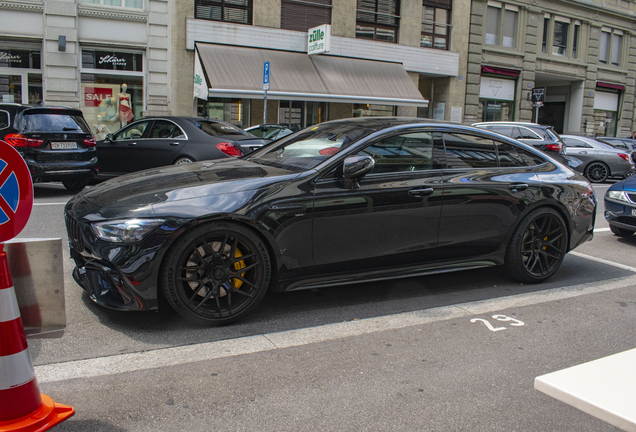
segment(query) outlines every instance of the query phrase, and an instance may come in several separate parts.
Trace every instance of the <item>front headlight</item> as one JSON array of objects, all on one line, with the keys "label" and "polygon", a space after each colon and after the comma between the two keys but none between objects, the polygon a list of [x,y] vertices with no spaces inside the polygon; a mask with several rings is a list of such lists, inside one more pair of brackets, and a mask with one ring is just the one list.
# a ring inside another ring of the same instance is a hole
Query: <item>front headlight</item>
[{"label": "front headlight", "polygon": [[163,224],[166,220],[158,219],[131,219],[127,220],[118,220],[95,223],[91,224],[93,231],[97,237],[102,240],[117,243],[134,243],[141,240],[144,236]]},{"label": "front headlight", "polygon": [[608,190],[606,194],[606,198],[621,201],[630,203],[631,202],[627,196],[626,195],[624,191],[620,190]]}]

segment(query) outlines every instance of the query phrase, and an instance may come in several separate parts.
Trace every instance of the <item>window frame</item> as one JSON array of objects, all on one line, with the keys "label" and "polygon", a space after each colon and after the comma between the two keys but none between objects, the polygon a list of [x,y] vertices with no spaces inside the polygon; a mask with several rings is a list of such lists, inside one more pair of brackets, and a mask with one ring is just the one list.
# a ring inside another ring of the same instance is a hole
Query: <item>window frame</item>
[{"label": "window frame", "polygon": [[80,0],[80,4],[87,4],[98,5],[104,7],[120,8],[123,9],[139,11],[143,11],[145,10],[144,6],[145,0],[140,0],[142,5],[138,8],[136,7],[126,6],[127,0],[119,0],[122,5],[114,5],[104,4],[105,0]]},{"label": "window frame", "polygon": [[[624,32],[621,30],[604,26],[601,30],[601,36],[600,41],[602,43],[603,34],[608,34],[608,40],[606,45],[605,43],[606,56],[605,60],[602,60],[603,44],[600,42],[599,48],[599,63],[609,66],[617,67],[621,67],[624,60]],[[618,49],[618,61],[614,62],[614,55],[616,50],[615,41],[618,36],[620,39],[620,46]]]},{"label": "window frame", "polygon": [[[487,1],[486,28],[484,44],[487,45],[495,46],[506,49],[516,49],[520,39],[519,34],[520,9],[518,6],[492,0]],[[507,32],[506,21],[506,12],[511,12],[515,13],[516,22],[513,28],[514,39],[511,45],[507,45],[505,42]],[[488,33],[488,11],[498,9],[497,15],[498,19],[497,26],[497,33]],[[490,36],[494,36],[497,40],[493,43],[488,42]]]},{"label": "window frame", "polygon": [[[578,61],[583,58],[581,41],[582,27],[580,20],[553,14],[545,13],[543,22],[542,43],[541,53],[545,55],[552,56],[559,58],[565,58]],[[555,53],[555,49],[564,45],[555,45],[556,35],[556,23],[567,24],[567,31],[565,34],[565,44],[563,53]],[[548,46],[551,49],[548,51]]]},{"label": "window frame", "polygon": [[[440,2],[433,0],[422,0],[422,11],[420,47],[432,48],[449,51],[450,49],[450,34],[453,27],[451,23],[452,11],[452,0],[445,2]],[[433,21],[427,20],[426,21],[424,12],[426,7],[433,8]],[[438,10],[442,10],[446,11],[446,24],[437,21]],[[422,41],[425,36],[432,38],[432,46],[422,45]],[[445,40],[445,47],[443,48],[437,47],[435,41],[436,38]],[[438,27],[445,27],[445,35],[442,35],[436,32]],[[432,26],[432,32],[426,32],[424,29],[424,25],[428,25]]]},{"label": "window frame", "polygon": [[[322,3],[315,0],[281,0],[281,29],[307,32],[311,28],[326,24],[331,24],[332,18],[333,4],[332,0],[325,0]],[[328,15],[328,19],[320,20],[325,22],[312,23],[301,26],[294,26],[288,25],[287,11],[283,14],[284,9],[289,5],[294,5],[299,6],[299,10],[302,10],[304,14],[304,23],[308,22],[308,13],[313,9],[314,11],[323,10],[325,15]],[[305,30],[298,30],[302,28]],[[283,19],[285,14],[285,20]]]},{"label": "window frame", "polygon": [[[247,6],[232,3],[228,0],[195,0],[195,7],[194,9],[195,19],[219,22],[224,22],[236,24],[253,25],[253,0],[247,0]],[[216,19],[199,16],[197,13],[200,6],[220,7],[222,19]],[[226,13],[226,9],[235,9],[247,11],[247,22],[235,21],[225,19]]]},{"label": "window frame", "polygon": [[[378,12],[379,8],[379,3],[384,0],[372,0],[375,4],[375,9],[372,11],[360,8],[360,0],[357,0],[356,5],[356,38],[392,43],[398,43],[400,20],[400,1],[396,0],[387,0],[393,3],[395,14],[391,14],[382,12]],[[394,37],[393,41],[384,40],[377,37],[379,29],[389,30],[393,30]],[[370,38],[358,36],[358,27],[368,27],[374,29],[374,37]],[[378,22],[378,16],[389,17],[395,19],[395,24],[389,24]],[[374,15],[374,21],[366,21],[360,18],[361,14],[369,14]]]}]

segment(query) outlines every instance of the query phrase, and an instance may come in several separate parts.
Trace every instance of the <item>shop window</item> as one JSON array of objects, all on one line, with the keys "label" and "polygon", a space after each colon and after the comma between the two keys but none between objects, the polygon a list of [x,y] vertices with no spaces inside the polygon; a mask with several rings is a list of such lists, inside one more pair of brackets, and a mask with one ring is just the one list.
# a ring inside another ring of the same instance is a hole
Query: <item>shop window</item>
[{"label": "shop window", "polygon": [[482,121],[513,121],[513,101],[490,100],[486,99],[480,99],[480,106],[482,113]]},{"label": "shop window", "polygon": [[572,21],[570,18],[545,14],[544,19],[542,48],[542,52],[548,54],[576,59],[580,57],[580,21]]},{"label": "shop window", "polygon": [[450,23],[451,15],[451,0],[423,0],[421,30],[421,42],[419,46],[448,50],[451,25]]},{"label": "shop window", "polygon": [[124,7],[128,8],[141,9],[143,8],[143,0],[81,0],[82,3],[96,4],[104,6]]},{"label": "shop window", "polygon": [[306,32],[308,29],[322,25],[331,23],[332,0],[282,0],[281,5],[281,28],[284,29]]},{"label": "shop window", "polygon": [[356,38],[362,38],[397,43],[397,35],[399,24],[399,12],[396,0],[357,0],[356,31]]},{"label": "shop window", "polygon": [[610,64],[616,66],[620,66],[621,62],[623,31],[602,27],[601,38],[599,61],[604,64]]},{"label": "shop window", "polygon": [[517,26],[519,10],[518,6],[506,5],[502,3],[490,0],[488,1],[487,14],[486,39],[485,43],[491,45],[499,45],[505,47],[512,48],[516,48],[517,32]]},{"label": "shop window", "polygon": [[237,23],[248,24],[252,24],[253,5],[251,0],[195,0],[195,18],[199,19]]}]

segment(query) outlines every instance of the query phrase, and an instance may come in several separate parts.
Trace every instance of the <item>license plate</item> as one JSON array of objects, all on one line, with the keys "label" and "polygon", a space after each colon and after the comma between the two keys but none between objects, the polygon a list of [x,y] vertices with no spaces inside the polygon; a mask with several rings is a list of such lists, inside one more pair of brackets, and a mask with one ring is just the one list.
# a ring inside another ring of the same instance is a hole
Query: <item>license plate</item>
[{"label": "license plate", "polygon": [[75,142],[51,142],[51,149],[54,150],[73,149],[77,149],[77,143]]}]

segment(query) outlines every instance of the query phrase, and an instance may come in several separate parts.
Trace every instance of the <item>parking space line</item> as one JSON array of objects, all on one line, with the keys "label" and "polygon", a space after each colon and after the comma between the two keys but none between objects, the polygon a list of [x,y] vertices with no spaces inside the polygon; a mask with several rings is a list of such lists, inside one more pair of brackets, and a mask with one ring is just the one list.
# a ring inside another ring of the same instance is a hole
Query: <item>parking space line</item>
[{"label": "parking space line", "polygon": [[569,254],[597,262],[607,265],[613,266],[621,269],[630,271],[636,273],[636,267],[633,267],[614,262],[607,260],[580,253],[572,250]]},{"label": "parking space line", "polygon": [[[601,285],[596,282],[478,301],[397,314],[335,323],[313,327],[211,342],[95,358],[35,366],[37,378],[40,383],[56,382],[72,379],[83,379],[151,369],[175,366],[196,362],[299,346],[390,330],[433,323],[461,317],[465,317],[517,307],[527,306],[628,287],[636,285],[636,276],[627,276]],[[636,272],[635,268],[625,267]],[[616,266],[616,263],[604,262]]]}]

